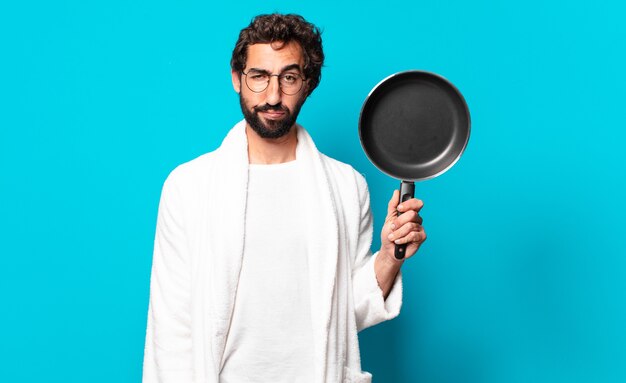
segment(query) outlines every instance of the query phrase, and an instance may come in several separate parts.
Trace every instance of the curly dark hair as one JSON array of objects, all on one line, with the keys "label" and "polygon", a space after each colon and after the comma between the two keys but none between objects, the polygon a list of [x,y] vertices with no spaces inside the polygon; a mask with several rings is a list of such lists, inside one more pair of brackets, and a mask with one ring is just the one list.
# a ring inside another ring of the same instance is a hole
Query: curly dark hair
[{"label": "curly dark hair", "polygon": [[295,40],[302,48],[304,56],[304,77],[309,80],[308,95],[310,95],[320,82],[324,56],[320,29],[311,23],[307,22],[302,16],[294,14],[275,14],[257,15],[246,28],[242,29],[232,54],[231,63],[231,68],[241,74],[246,64],[248,46],[259,43],[265,44],[278,42],[285,44]]}]

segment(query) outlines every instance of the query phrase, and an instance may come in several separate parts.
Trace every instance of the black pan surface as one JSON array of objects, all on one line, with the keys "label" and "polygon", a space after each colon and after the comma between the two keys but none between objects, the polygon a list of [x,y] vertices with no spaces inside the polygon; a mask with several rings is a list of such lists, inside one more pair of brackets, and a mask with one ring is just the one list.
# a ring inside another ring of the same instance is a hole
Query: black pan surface
[{"label": "black pan surface", "polygon": [[359,123],[359,132],[361,143],[370,161],[383,172],[397,179],[408,181],[417,181],[435,177],[446,171],[456,162],[463,152],[469,139],[470,129],[470,117],[468,108],[463,97],[456,87],[442,77],[433,73],[422,71],[407,71],[394,74],[381,81],[369,94],[362,108]]}]

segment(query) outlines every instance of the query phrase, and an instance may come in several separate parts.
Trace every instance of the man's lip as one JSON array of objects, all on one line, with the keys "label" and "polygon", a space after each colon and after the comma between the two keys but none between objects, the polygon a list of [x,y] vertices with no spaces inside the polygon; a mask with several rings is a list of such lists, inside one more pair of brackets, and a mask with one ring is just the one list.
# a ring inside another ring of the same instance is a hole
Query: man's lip
[{"label": "man's lip", "polygon": [[282,117],[285,113],[284,111],[265,111],[261,112],[265,117],[270,118],[278,118]]}]

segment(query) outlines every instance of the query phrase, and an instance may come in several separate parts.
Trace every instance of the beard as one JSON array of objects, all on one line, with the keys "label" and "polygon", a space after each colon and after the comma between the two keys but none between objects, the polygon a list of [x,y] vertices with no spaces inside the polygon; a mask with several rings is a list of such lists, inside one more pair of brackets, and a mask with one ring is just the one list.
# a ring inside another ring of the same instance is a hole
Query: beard
[{"label": "beard", "polygon": [[[267,104],[249,109],[240,91],[239,95],[240,105],[246,121],[250,126],[260,137],[270,139],[275,139],[283,136],[287,134],[295,123],[301,108],[305,100],[305,96],[298,100],[292,111],[281,103],[274,105]],[[259,115],[260,112],[265,112],[267,111],[280,111],[284,113],[283,119],[275,120],[268,120],[264,123]]]}]

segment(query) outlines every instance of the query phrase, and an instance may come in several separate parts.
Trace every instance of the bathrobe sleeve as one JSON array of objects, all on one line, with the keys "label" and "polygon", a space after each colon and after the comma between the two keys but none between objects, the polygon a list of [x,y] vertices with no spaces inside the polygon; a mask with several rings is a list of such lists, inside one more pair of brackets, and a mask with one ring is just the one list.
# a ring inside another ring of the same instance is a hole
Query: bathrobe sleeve
[{"label": "bathrobe sleeve", "polygon": [[373,222],[370,206],[370,199],[366,181],[362,175],[355,171],[359,192],[360,214],[360,223],[357,246],[357,252],[352,274],[357,327],[358,331],[396,317],[399,313],[402,303],[402,278],[401,271],[399,271],[386,301],[383,297],[383,293],[378,284],[374,269],[374,262],[379,253],[372,254],[370,249],[372,240]]},{"label": "bathrobe sleeve", "polygon": [[181,204],[182,200],[177,186],[174,170],[165,182],[162,191],[157,220],[150,285],[150,294],[143,371],[143,383],[192,383],[192,345],[190,325],[190,279],[189,254],[184,229],[184,214]]}]

